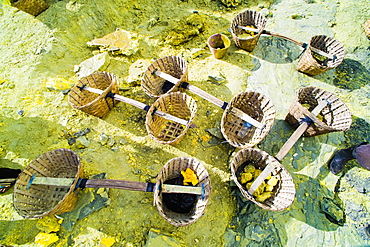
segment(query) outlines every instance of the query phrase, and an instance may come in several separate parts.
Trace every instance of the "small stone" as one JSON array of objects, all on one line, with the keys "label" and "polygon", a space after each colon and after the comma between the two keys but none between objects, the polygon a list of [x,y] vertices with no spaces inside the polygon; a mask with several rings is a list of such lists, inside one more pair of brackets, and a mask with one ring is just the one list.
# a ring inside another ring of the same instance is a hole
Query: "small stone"
[{"label": "small stone", "polygon": [[344,223],[344,214],[342,209],[334,203],[331,199],[327,198],[323,198],[320,202],[320,206],[321,212],[325,214],[325,215],[329,221],[335,224],[337,224],[342,226]]},{"label": "small stone", "polygon": [[114,146],[116,142],[115,141],[113,138],[109,138],[108,143],[107,141],[107,146],[112,147]]},{"label": "small stone", "polygon": [[207,129],[205,130],[213,136],[219,139],[223,139],[223,136],[221,132],[220,128],[210,128],[212,129]]},{"label": "small stone", "polygon": [[96,55],[82,62],[78,65],[79,69],[76,74],[77,74],[79,78],[85,77],[97,71],[104,71],[108,66],[110,62],[110,58],[108,53],[104,52]]},{"label": "small stone", "polygon": [[99,47],[101,51],[107,51],[112,52],[113,55],[118,55],[120,54],[128,56],[133,55],[138,49],[139,43],[137,39],[135,34],[125,30],[117,29],[116,31],[108,34],[100,38],[95,39],[86,43],[90,47]]},{"label": "small stone", "polygon": [[90,146],[90,142],[85,136],[81,136],[76,139],[76,144],[77,148],[81,149],[86,148]]},{"label": "small stone", "polygon": [[99,141],[101,144],[102,145],[106,145],[108,143],[109,137],[103,133],[99,136]]},{"label": "small stone", "polygon": [[73,82],[61,77],[56,77],[54,78],[49,78],[46,82],[46,88],[50,90],[62,91],[70,89],[73,85],[74,84]]}]

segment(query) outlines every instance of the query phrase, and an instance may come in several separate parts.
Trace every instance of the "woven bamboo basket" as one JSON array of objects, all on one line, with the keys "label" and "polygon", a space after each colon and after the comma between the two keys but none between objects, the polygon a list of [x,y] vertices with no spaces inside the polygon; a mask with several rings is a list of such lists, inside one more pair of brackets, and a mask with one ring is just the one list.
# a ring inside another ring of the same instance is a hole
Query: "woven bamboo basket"
[{"label": "woven bamboo basket", "polygon": [[191,97],[184,93],[176,92],[172,92],[174,93],[165,94],[158,98],[152,105],[149,110],[147,114],[145,123],[148,134],[155,140],[160,143],[165,144],[171,144],[175,145],[181,140],[189,128],[189,124],[186,126],[176,122],[170,121],[154,114],[154,111],[159,110],[172,115],[189,121],[189,123],[193,121],[196,115],[197,110],[197,106],[195,100]]},{"label": "woven bamboo basket", "polygon": [[[182,58],[178,56],[167,56],[156,60],[148,67],[148,68],[145,72],[141,84],[145,92],[150,96],[156,98],[163,94],[177,91],[180,86],[182,82],[188,82],[188,69],[186,61]],[[154,73],[157,69],[176,78],[180,80],[175,85],[156,75]]]},{"label": "woven bamboo basket", "polygon": [[208,202],[211,191],[211,185],[209,175],[206,169],[197,159],[188,157],[179,157],[170,160],[165,164],[158,175],[156,183],[157,188],[162,185],[165,181],[182,176],[181,171],[185,171],[187,167],[191,169],[196,173],[199,183],[195,186],[200,187],[204,184],[204,193],[203,197],[198,194],[197,199],[193,209],[188,213],[181,214],[173,211],[167,207],[163,201],[162,194],[159,189],[154,191],[154,202],[161,216],[168,222],[173,225],[177,227],[181,226],[185,226],[195,222],[202,216]]},{"label": "woven bamboo basket", "polygon": [[363,26],[364,28],[365,34],[368,39],[370,39],[370,19],[366,21]]},{"label": "woven bamboo basket", "polygon": [[[72,210],[75,206],[77,199],[76,191],[74,191],[70,188],[75,188],[78,178],[81,177],[83,172],[81,168],[78,156],[73,151],[66,149],[56,149],[40,156],[31,162],[20,174],[14,186],[13,199],[13,203],[16,210],[19,214],[25,218],[37,218],[49,215],[60,214]],[[65,187],[46,185],[32,184],[27,190],[27,186],[31,178],[36,173],[38,177],[72,178],[74,178],[76,182],[71,186]]]},{"label": "woven bamboo basket", "polygon": [[309,47],[305,50],[300,58],[297,68],[297,70],[306,74],[314,76],[334,68],[338,66],[343,61],[345,53],[343,45],[335,39],[322,35],[318,35],[311,38],[310,42],[310,46],[311,46],[329,54],[336,57],[335,59],[331,59],[327,58],[320,62],[314,58],[315,55]]},{"label": "woven bamboo basket", "polygon": [[[296,128],[307,115],[313,122],[302,135],[307,136],[313,136],[332,132],[348,130],[352,123],[352,114],[346,105],[334,94],[324,90],[314,87],[305,87],[298,90],[296,97],[293,103],[290,107],[289,112],[285,119],[288,123]],[[319,116],[312,115],[311,112],[318,104],[318,99],[325,99],[328,101],[328,105],[320,112]],[[304,106],[310,106],[308,108]]]},{"label": "woven bamboo basket", "polygon": [[[264,15],[258,12],[250,10],[246,11],[238,14],[233,20],[231,24],[231,33],[233,37],[235,44],[239,47],[251,53],[256,46],[260,36],[265,28],[266,24],[266,19]],[[258,33],[253,36],[249,38],[239,38],[245,31],[237,26],[242,26],[247,27],[245,26],[253,27],[258,29]]]},{"label": "woven bamboo basket", "polygon": [[43,12],[44,11],[49,7],[47,3],[43,0],[19,0],[12,3],[12,6],[18,8],[18,9],[23,11],[34,16],[36,16]]},{"label": "woven bamboo basket", "polygon": [[[234,147],[243,148],[252,147],[261,142],[268,133],[273,125],[276,115],[274,106],[268,98],[260,93],[250,91],[248,92],[243,92],[235,95],[228,105],[223,114],[221,122],[221,131],[226,140]],[[245,121],[239,117],[235,115],[229,110],[234,107],[237,108],[256,120],[264,124],[264,128],[259,128],[252,126],[248,128],[244,127]]]},{"label": "woven bamboo basket", "polygon": [[[90,75],[80,79],[74,86],[70,91],[68,95],[70,105],[75,108],[97,117],[104,118],[109,112],[119,101],[115,100],[110,97],[106,97],[110,93],[119,93],[118,80],[114,74],[107,72],[98,71]],[[79,89],[84,85],[105,91],[100,95],[88,91]]]},{"label": "woven bamboo basket", "polygon": [[[290,206],[293,202],[295,197],[296,192],[294,183],[292,178],[288,171],[279,163],[276,159],[265,152],[257,149],[251,148],[247,148],[241,150],[236,153],[232,160],[230,165],[233,179],[236,184],[245,198],[253,202],[262,208],[267,210],[276,211],[280,211],[285,209]],[[273,191],[273,195],[264,202],[260,202],[256,200],[238,180],[239,175],[243,170],[247,163],[255,166],[255,168],[262,170],[269,164],[275,166],[274,170],[273,170],[271,175],[278,176],[279,180]]]}]

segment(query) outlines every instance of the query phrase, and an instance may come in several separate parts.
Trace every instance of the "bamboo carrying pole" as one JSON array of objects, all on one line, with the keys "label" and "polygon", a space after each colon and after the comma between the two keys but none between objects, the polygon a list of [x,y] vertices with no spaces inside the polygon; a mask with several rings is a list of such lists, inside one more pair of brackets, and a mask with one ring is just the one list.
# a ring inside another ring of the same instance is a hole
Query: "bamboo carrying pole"
[{"label": "bamboo carrying pole", "polygon": [[[114,94],[112,95],[115,100],[116,100],[127,103],[134,106],[146,111],[148,111],[150,107],[151,106],[149,106],[145,104],[120,95]],[[171,121],[176,122],[185,126],[189,124],[189,121],[182,119],[159,110],[154,111],[154,115],[155,114],[166,119]],[[85,87],[80,87],[81,90],[86,90],[92,92],[92,93],[101,94],[103,93],[103,90],[98,89],[89,87],[87,86],[83,86]],[[189,127],[191,128],[195,128],[197,126],[193,123],[190,123]]]},{"label": "bamboo carrying pole", "polygon": [[[225,110],[228,104],[227,102],[221,100],[193,85],[187,83],[183,87],[214,104],[219,107]],[[234,115],[240,118],[254,126],[258,128],[263,128],[264,124],[261,123],[249,116],[239,109],[234,107],[233,106],[230,110]],[[178,82],[180,80],[166,73],[162,72],[157,69],[155,69],[152,74],[160,77],[174,84],[175,86]]]},{"label": "bamboo carrying pole", "polygon": [[[294,145],[306,130],[309,127],[310,123],[306,122],[302,122],[299,126],[285,143],[278,153],[275,157],[280,163],[283,158],[284,158],[289,151]],[[276,166],[269,164],[268,164],[261,173],[252,184],[248,192],[252,195],[257,189],[261,184],[271,173],[276,167]],[[323,99],[319,101],[317,106],[313,109],[311,113],[315,116],[319,114],[324,107],[328,104],[327,100]]]},{"label": "bamboo carrying pole", "polygon": [[[149,183],[132,181],[112,179],[82,179],[80,177],[76,185],[76,188],[110,188],[137,191],[154,192],[155,189],[160,189],[162,193],[183,193],[199,195],[204,195],[204,186],[200,187],[186,186],[166,184],[162,184],[160,188],[156,188],[155,183]],[[36,177],[36,174],[34,174],[29,181],[26,190],[33,184],[54,186],[65,187],[71,187],[75,180],[74,178],[65,178],[43,177]]]},{"label": "bamboo carrying pole", "polygon": [[[264,34],[281,38],[285,39],[294,43],[304,48],[307,48],[309,45],[305,43],[301,42],[286,36],[280,34],[265,30],[264,31],[263,29],[262,34]],[[330,59],[334,61],[337,57],[329,54],[314,47],[310,46],[310,49],[316,53],[323,56],[327,57]],[[260,30],[248,27],[240,26],[236,26],[239,28],[244,30],[253,32],[258,33],[259,31]]]}]

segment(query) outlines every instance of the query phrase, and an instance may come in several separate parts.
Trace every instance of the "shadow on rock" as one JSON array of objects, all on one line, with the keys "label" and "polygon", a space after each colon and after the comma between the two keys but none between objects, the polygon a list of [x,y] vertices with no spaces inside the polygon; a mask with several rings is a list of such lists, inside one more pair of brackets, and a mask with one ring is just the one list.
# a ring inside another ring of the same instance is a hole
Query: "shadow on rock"
[{"label": "shadow on rock", "polygon": [[291,63],[298,58],[302,50],[296,45],[290,42],[280,38],[268,36],[260,36],[259,40],[257,45],[253,51],[252,54],[264,60],[269,62],[278,64]]},{"label": "shadow on rock", "polygon": [[356,117],[357,116],[353,116],[353,121],[350,129],[344,132],[345,140],[345,142],[348,147],[351,146],[359,144],[363,142],[369,142],[370,144],[370,125],[365,119]]},{"label": "shadow on rock", "polygon": [[320,184],[320,180],[301,174],[294,174],[293,178],[297,186],[296,193],[296,201],[293,203],[290,215],[300,221],[304,222],[317,229],[327,231],[335,231],[339,226],[343,226],[346,220],[342,202],[334,196],[334,193],[326,187]]},{"label": "shadow on rock", "polygon": [[339,88],[346,89],[350,90],[350,91],[354,90],[359,89],[367,85],[369,82],[370,73],[362,64],[355,60],[349,59],[344,59],[342,63],[335,69],[334,73],[335,77],[332,84]]},{"label": "shadow on rock", "polygon": [[258,58],[252,56],[247,52],[239,48],[234,45],[231,45],[229,49],[228,56],[226,56],[222,59],[228,62],[241,68],[251,72],[256,71],[261,67],[261,63]]}]

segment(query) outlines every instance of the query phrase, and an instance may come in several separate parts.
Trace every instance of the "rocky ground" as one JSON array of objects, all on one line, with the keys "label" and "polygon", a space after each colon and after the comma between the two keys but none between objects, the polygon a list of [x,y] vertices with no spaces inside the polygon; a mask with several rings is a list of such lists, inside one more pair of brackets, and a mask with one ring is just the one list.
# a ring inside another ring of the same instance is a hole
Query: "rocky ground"
[{"label": "rocky ground", "polygon": [[[365,246],[370,244],[370,186],[369,171],[360,167],[356,161],[350,161],[341,174],[334,175],[329,172],[327,162],[336,150],[370,140],[369,82],[370,68],[369,40],[365,35],[363,24],[370,18],[369,1],[333,0],[228,1],[224,0],[164,1],[106,1],[86,0],[58,1],[48,0],[49,8],[36,18],[3,2],[0,9],[0,167],[23,168],[41,154],[57,148],[69,148],[79,155],[86,177],[105,176],[109,178],[148,182],[153,181],[163,165],[174,157],[189,156],[197,158],[209,170],[212,186],[210,201],[203,216],[192,225],[177,228],[166,222],[153,205],[153,197],[150,193],[119,190],[85,190],[81,192],[75,209],[58,217],[27,220],[18,215],[12,204],[12,190],[0,196],[0,244],[7,246],[76,246],[328,246]],[[230,157],[239,150],[226,143],[220,131],[220,126],[223,110],[196,95],[188,92],[197,102],[198,110],[195,122],[198,127],[188,131],[180,143],[174,146],[159,144],[148,136],[145,127],[145,112],[122,102],[115,106],[106,118],[100,119],[73,108],[68,103],[67,91],[79,78],[98,69],[113,73],[120,78],[121,95],[149,104],[155,101],[143,92],[140,83],[143,72],[158,57],[177,55],[186,59],[189,67],[189,82],[225,101],[230,101],[235,94],[247,90],[257,91],[269,97],[275,106],[277,116],[272,130],[257,147],[272,155],[276,154],[294,130],[284,120],[297,90],[302,87],[313,86],[335,93],[348,107],[353,115],[353,123],[348,131],[301,138],[282,161],[294,179],[297,192],[295,201],[287,210],[275,212],[265,210],[244,199],[231,179]],[[233,40],[228,30],[234,17],[246,9],[260,11],[267,16],[267,29],[307,43],[312,36],[321,34],[336,38],[344,45],[346,53],[344,61],[336,68],[316,76],[309,76],[296,70],[302,48],[278,38],[262,36],[253,52],[247,52],[235,46],[234,41],[223,59],[214,59],[205,42],[213,33],[223,33]],[[120,54],[88,46],[87,42],[113,32],[118,29],[131,33],[126,42],[131,45]],[[39,240],[44,236],[46,241]]]}]

